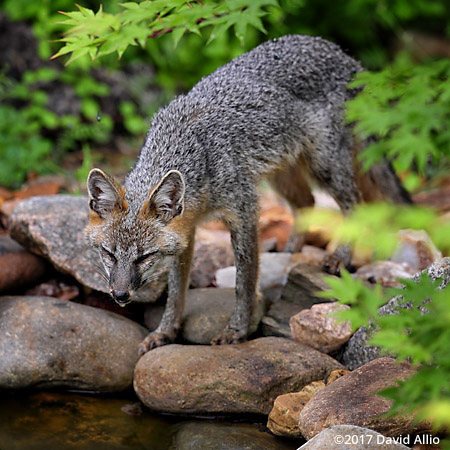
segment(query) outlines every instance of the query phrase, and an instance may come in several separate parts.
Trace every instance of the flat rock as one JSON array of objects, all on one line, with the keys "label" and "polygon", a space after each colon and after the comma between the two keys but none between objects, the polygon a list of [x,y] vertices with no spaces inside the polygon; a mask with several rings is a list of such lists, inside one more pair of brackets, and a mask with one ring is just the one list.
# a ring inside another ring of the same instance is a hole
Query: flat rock
[{"label": "flat rock", "polygon": [[14,289],[22,288],[39,280],[44,275],[48,268],[48,265],[45,260],[25,250],[22,246],[5,234],[0,236],[0,292],[10,291]]},{"label": "flat rock", "polygon": [[409,448],[400,443],[391,443],[392,439],[370,429],[351,425],[336,425],[322,431],[297,450],[409,450]]},{"label": "flat rock", "polygon": [[320,391],[308,402],[300,414],[299,421],[299,428],[304,437],[310,439],[325,429],[335,425],[354,425],[372,429],[387,436],[396,436],[429,431],[429,424],[414,424],[414,417],[405,415],[386,418],[381,416],[388,412],[391,406],[391,401],[375,394],[381,390],[396,385],[397,380],[403,380],[412,376],[416,372],[408,362],[396,363],[394,359],[384,357],[375,360],[343,376]]},{"label": "flat rock", "polygon": [[[71,275],[82,284],[98,291],[109,293],[109,289],[101,274],[101,262],[97,251],[89,246],[84,236],[83,231],[88,221],[88,201],[86,196],[53,195],[51,196],[33,197],[25,200],[17,205],[9,219],[9,225],[11,237],[31,251],[47,259],[60,271]],[[141,292],[142,301],[154,301],[159,297],[165,288],[167,281],[165,277],[161,277]]]},{"label": "flat rock", "polygon": [[[234,308],[235,302],[235,290],[222,288],[200,288],[196,289],[189,289],[187,293],[186,302],[182,320],[182,337],[188,342],[196,344],[209,344],[213,338],[217,336],[226,326]],[[250,328],[250,334],[256,331],[263,314],[264,308],[261,301],[254,310]]]},{"label": "flat rock", "polygon": [[174,439],[173,450],[202,450],[209,449],[232,450],[295,450],[298,446],[293,443],[284,442],[276,438],[266,431],[263,431],[261,426],[250,424],[220,424],[205,422],[185,422],[180,425]]},{"label": "flat rock", "polygon": [[414,272],[408,264],[389,261],[376,261],[376,262],[360,267],[353,276],[355,278],[361,279],[373,284],[377,283],[382,285],[384,287],[402,286],[398,279],[404,279],[413,277]]},{"label": "flat rock", "polygon": [[145,329],[129,319],[107,311],[49,297],[16,297],[0,297],[0,389],[36,388],[61,388],[88,390],[107,392],[121,391],[131,387],[132,383],[133,370],[138,358],[137,353],[138,346],[147,333]]},{"label": "flat rock", "polygon": [[152,410],[171,413],[181,413],[210,414],[247,413],[268,414],[276,397],[284,393],[299,391],[306,385],[314,381],[324,379],[330,371],[343,368],[336,360],[309,347],[284,338],[269,337],[257,339],[239,344],[216,346],[194,346],[170,345],[154,349],[143,356],[136,365],[134,381],[134,388],[141,401]]},{"label": "flat rock", "polygon": [[340,322],[333,314],[340,311],[348,310],[349,306],[340,304],[336,303],[322,303],[314,305],[309,309],[302,310],[290,319],[290,325],[292,336],[296,341],[307,344],[324,353],[330,353],[339,349],[352,335],[351,325],[348,321],[344,322]]}]

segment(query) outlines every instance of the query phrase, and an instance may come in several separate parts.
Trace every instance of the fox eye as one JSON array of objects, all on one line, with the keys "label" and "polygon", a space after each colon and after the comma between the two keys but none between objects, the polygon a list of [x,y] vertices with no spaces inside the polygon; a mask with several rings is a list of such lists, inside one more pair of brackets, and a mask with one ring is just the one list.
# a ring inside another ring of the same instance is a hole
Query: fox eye
[{"label": "fox eye", "polygon": [[112,263],[114,263],[117,261],[116,258],[112,252],[108,250],[104,247],[102,246],[101,248],[103,256]]},{"label": "fox eye", "polygon": [[138,265],[145,261],[152,256],[153,256],[159,251],[155,250],[144,254],[139,257],[135,260],[135,264]]}]

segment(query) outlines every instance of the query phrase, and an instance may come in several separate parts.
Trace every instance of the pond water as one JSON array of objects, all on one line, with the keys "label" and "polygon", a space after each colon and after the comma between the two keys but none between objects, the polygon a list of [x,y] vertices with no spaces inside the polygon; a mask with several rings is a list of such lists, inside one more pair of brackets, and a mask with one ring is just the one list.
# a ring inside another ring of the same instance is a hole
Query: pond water
[{"label": "pond water", "polygon": [[189,419],[170,416],[154,415],[140,406],[135,397],[108,397],[74,393],[43,392],[24,394],[0,392],[0,450],[172,450],[201,450],[205,449],[220,450],[293,450],[300,446],[301,442],[276,438],[267,432],[262,423],[237,423],[221,420],[211,420]]}]

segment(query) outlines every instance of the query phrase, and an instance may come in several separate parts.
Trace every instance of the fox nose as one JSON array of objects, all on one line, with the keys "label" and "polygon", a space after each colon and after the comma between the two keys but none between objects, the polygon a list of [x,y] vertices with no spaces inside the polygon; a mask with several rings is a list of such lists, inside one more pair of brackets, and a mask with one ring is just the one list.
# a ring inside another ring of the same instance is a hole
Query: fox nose
[{"label": "fox nose", "polygon": [[114,300],[122,306],[129,302],[130,295],[128,291],[114,291],[113,289],[112,294]]}]

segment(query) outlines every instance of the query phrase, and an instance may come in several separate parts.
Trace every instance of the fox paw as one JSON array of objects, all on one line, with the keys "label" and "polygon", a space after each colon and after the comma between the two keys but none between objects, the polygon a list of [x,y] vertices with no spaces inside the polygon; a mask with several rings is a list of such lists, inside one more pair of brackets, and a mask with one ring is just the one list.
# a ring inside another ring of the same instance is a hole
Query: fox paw
[{"label": "fox paw", "polygon": [[246,340],[247,333],[227,327],[219,335],[212,339],[211,344],[213,345],[234,344],[242,342]]},{"label": "fox paw", "polygon": [[156,331],[149,334],[140,344],[138,349],[138,353],[140,356],[157,347],[167,345],[173,342],[175,338],[164,332],[156,332]]}]

